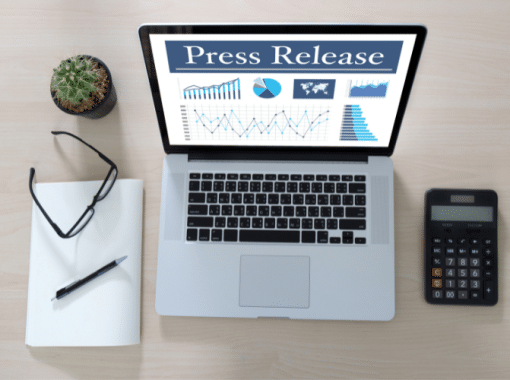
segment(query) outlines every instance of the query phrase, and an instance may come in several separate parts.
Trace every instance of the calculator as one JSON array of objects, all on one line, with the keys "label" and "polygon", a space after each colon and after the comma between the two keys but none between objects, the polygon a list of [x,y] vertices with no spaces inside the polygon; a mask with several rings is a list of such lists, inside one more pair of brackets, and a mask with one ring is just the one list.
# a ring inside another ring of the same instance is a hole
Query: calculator
[{"label": "calculator", "polygon": [[496,304],[498,300],[497,206],[498,200],[496,192],[491,190],[430,189],[425,194],[425,297],[428,303],[434,304],[491,306]]}]

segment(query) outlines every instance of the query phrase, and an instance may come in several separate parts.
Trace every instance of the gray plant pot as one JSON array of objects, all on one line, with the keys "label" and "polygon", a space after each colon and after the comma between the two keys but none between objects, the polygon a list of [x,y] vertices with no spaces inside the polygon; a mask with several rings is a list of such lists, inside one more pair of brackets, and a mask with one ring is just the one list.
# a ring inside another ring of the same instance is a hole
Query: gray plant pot
[{"label": "gray plant pot", "polygon": [[55,98],[55,91],[50,91],[52,97],[54,102],[60,110],[68,114],[76,115],[81,116],[92,119],[97,119],[105,116],[112,110],[115,105],[117,101],[117,97],[111,73],[106,65],[98,58],[87,55],[82,55],[87,58],[91,58],[98,63],[99,66],[105,68],[108,77],[109,83],[107,91],[104,98],[100,103],[95,105],[92,109],[81,112],[75,112],[68,109],[64,107],[60,104],[59,100]]}]

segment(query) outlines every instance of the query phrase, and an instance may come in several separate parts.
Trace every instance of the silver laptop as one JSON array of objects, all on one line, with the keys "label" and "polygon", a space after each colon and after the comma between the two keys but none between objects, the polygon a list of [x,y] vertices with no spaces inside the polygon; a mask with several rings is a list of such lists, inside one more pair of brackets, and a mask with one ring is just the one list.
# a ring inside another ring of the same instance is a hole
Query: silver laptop
[{"label": "silver laptop", "polygon": [[391,320],[395,313],[395,273],[393,167],[391,159],[426,35],[426,27],[418,25],[248,24],[144,24],[138,29],[164,148],[157,275],[156,310],[161,315],[182,316],[348,320]]}]

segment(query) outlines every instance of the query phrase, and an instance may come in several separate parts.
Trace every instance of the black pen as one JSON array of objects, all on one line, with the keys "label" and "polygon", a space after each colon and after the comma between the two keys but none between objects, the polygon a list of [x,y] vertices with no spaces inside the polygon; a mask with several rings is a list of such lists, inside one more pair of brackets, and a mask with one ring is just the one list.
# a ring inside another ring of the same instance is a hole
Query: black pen
[{"label": "black pen", "polygon": [[103,274],[113,268],[120,264],[121,262],[127,258],[127,255],[113,261],[101,268],[84,278],[76,281],[65,287],[57,291],[55,297],[50,300],[60,299],[64,297],[73,291]]}]

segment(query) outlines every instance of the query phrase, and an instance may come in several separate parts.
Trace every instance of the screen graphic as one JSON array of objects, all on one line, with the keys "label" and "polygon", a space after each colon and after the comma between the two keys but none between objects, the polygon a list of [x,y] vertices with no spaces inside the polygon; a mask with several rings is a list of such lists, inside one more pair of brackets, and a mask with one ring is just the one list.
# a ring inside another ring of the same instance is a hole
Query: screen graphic
[{"label": "screen graphic", "polygon": [[349,97],[375,97],[381,98],[385,97],[388,89],[389,81],[381,82],[374,80],[369,80],[367,81],[351,81],[350,88]]},{"label": "screen graphic", "polygon": [[345,147],[388,147],[415,41],[417,35],[387,34],[323,34],[317,35],[295,34],[265,35],[216,34],[152,34],[150,38],[170,145]]},{"label": "screen graphic", "polygon": [[273,98],[279,95],[282,89],[280,83],[273,79],[266,78],[262,79],[257,77],[254,82],[253,89],[254,93],[259,97],[269,99]]}]

